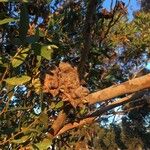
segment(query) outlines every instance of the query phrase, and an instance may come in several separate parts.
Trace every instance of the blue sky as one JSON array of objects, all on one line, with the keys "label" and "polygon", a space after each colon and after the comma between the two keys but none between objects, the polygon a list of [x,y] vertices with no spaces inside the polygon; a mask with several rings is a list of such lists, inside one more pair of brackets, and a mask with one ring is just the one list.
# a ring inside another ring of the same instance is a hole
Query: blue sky
[{"label": "blue sky", "polygon": [[[140,4],[136,1],[138,0],[130,0],[130,2],[128,8],[129,19],[132,20],[133,18],[133,12],[139,10],[140,8]],[[110,5],[112,0],[105,0],[103,6],[108,9],[110,8]],[[127,4],[128,2],[128,0],[121,0]],[[113,0],[114,4],[113,2],[114,5],[116,0]]]}]

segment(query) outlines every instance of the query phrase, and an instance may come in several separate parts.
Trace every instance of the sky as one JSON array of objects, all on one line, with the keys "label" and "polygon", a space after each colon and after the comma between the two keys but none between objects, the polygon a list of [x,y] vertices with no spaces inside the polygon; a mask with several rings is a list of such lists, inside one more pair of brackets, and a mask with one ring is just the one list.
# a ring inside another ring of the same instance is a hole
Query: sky
[{"label": "sky", "polygon": [[[128,8],[128,12],[129,20],[132,20],[133,18],[133,12],[139,10],[140,8],[140,4],[136,1],[138,0],[130,0],[130,2]],[[112,0],[105,0],[103,5],[105,9],[106,8],[109,9],[110,7],[111,2]],[[126,5],[128,2],[128,0],[122,0]],[[114,5],[116,0],[113,0],[115,2],[113,3]]]}]

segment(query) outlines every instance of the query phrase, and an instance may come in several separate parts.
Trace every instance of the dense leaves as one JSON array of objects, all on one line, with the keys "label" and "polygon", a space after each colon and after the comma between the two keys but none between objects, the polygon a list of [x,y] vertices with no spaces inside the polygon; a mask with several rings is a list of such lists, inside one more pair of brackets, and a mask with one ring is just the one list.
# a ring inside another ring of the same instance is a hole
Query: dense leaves
[{"label": "dense leaves", "polygon": [[[0,43],[0,141],[0,149],[38,149],[42,150],[47,149],[76,149],[99,149],[103,150],[128,149],[147,149],[150,145],[149,141],[150,137],[149,130],[149,115],[150,102],[149,89],[143,90],[139,97],[137,92],[133,93],[138,96],[133,97],[127,94],[121,95],[108,99],[107,91],[103,93],[107,99],[90,106],[87,102],[86,95],[91,102],[93,98],[91,93],[101,90],[110,86],[116,87],[116,85],[128,80],[127,84],[130,86],[130,81],[136,77],[144,75],[150,72],[144,67],[149,64],[150,48],[150,15],[146,8],[134,13],[134,20],[128,21],[127,11],[128,7],[127,4],[121,1],[113,1],[109,4],[110,8],[103,8],[103,4],[104,0],[100,1],[91,0],[87,1],[41,0],[24,0],[20,1],[16,0],[2,0],[0,3]],[[125,100],[117,104],[119,100]],[[104,97],[100,95],[98,99]],[[121,84],[123,88],[126,85]],[[129,96],[134,99],[128,99]],[[110,94],[114,92],[113,89]]]}]

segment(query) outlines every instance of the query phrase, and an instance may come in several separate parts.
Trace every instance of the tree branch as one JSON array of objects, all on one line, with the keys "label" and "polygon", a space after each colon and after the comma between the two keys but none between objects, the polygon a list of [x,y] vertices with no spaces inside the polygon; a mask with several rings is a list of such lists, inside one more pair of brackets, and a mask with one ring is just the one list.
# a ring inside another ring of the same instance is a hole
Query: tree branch
[{"label": "tree branch", "polygon": [[79,102],[84,103],[88,103],[89,105],[96,104],[94,103],[105,101],[116,97],[119,96],[126,94],[132,93],[148,88],[150,88],[150,74],[146,74],[148,75],[145,75],[141,77],[133,79],[117,85],[114,85],[105,89],[92,93],[87,96],[83,99],[82,100],[78,100]]},{"label": "tree branch", "polygon": [[57,134],[58,135],[65,133],[65,132],[78,127],[81,126],[85,125],[86,124],[90,124],[96,121],[98,119],[96,118],[100,116],[104,113],[116,107],[129,102],[130,101],[134,100],[138,98],[143,95],[143,93],[146,91],[140,91],[142,92],[138,92],[134,94],[128,95],[130,96],[125,97],[113,102],[113,103],[110,104],[105,107],[100,109],[89,115],[84,118],[80,119],[80,120],[73,123],[69,123],[65,125],[65,126],[61,128]]},{"label": "tree branch", "polygon": [[97,116],[99,116],[103,114],[105,112],[111,109],[124,103],[129,101],[130,99],[133,95],[131,95],[126,97],[122,99],[120,99],[120,100],[109,105],[95,112],[88,116],[86,117],[88,118],[84,118],[78,121],[73,123],[69,123],[64,126],[57,134],[58,135],[62,134],[69,130],[76,128],[80,126],[82,126],[86,124],[90,124],[96,121]]},{"label": "tree branch", "polygon": [[90,94],[86,97],[84,99],[84,103],[88,103],[89,105],[99,102],[105,101],[110,99],[124,94],[131,93],[137,92],[126,97],[115,101],[105,107],[102,108],[96,111],[89,115],[84,118],[81,119],[76,122],[72,123],[69,123],[64,126],[65,121],[67,116],[66,115],[64,112],[60,112],[60,113],[52,126],[52,130],[49,132],[54,136],[56,136],[61,134],[71,129],[88,124],[93,123],[91,122],[96,121],[96,118],[106,112],[116,107],[126,103],[132,100],[134,100],[138,98],[143,95],[145,91],[140,91],[141,90],[145,89],[150,87],[150,74],[148,74],[141,77],[130,80],[118,85],[112,86],[100,91]]},{"label": "tree branch", "polygon": [[142,97],[145,92],[146,91],[142,91],[132,94],[129,95],[125,97],[115,101],[108,105],[94,112],[90,115],[87,117],[96,117],[103,114],[104,113],[114,108],[127,103],[131,101],[136,100],[138,98]]},{"label": "tree branch", "polygon": [[94,16],[96,12],[96,7],[98,3],[98,1],[96,0],[90,0],[87,8],[86,18],[85,20],[83,32],[83,46],[84,46],[81,50],[81,58],[78,68],[80,78],[81,80],[84,76],[85,72],[85,65],[87,61],[88,63],[88,58],[91,47],[91,32],[92,26],[94,22]]},{"label": "tree branch", "polygon": [[67,131],[77,127],[82,126],[86,124],[90,124],[94,122],[96,118],[94,117],[91,117],[83,119],[78,122],[70,123],[66,124],[57,134],[58,135],[65,133]]}]

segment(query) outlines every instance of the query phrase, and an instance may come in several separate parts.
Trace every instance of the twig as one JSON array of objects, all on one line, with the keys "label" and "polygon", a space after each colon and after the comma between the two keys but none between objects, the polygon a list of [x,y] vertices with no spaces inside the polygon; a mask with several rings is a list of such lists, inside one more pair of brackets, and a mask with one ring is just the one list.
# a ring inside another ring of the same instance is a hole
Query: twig
[{"label": "twig", "polygon": [[3,75],[0,81],[0,85],[2,83],[4,79],[8,72],[9,68],[8,66],[7,66]]},{"label": "twig", "polygon": [[69,123],[62,128],[57,134],[56,136],[63,134],[61,133],[65,133],[65,132],[74,128],[88,124],[90,124],[94,122],[96,118],[94,117],[88,117],[90,118],[86,118],[79,121],[73,123]]},{"label": "twig", "polygon": [[1,112],[0,111],[0,116],[4,113],[8,111],[9,103],[10,102],[12,97],[14,96],[12,95],[7,101],[5,106]]}]

